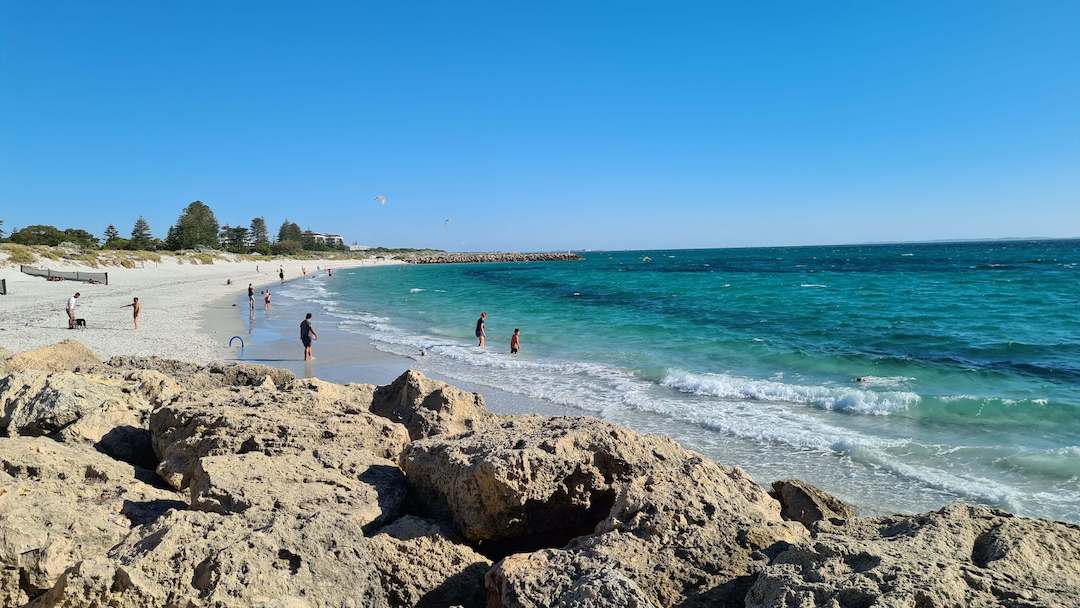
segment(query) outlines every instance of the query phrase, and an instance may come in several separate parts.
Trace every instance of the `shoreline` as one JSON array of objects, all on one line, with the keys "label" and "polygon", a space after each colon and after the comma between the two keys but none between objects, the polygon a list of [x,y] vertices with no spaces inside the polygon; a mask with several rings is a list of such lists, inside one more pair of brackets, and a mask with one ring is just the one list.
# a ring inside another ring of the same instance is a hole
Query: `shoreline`
[{"label": "shoreline", "polygon": [[[17,268],[0,267],[0,277],[7,280],[8,295],[0,296],[0,348],[18,352],[45,346],[67,339],[78,339],[104,358],[120,355],[137,356],[155,356],[200,363],[228,359],[230,350],[219,341],[216,332],[222,325],[205,326],[206,312],[235,297],[243,296],[248,282],[257,290],[278,283],[277,269],[283,267],[288,281],[300,278],[302,268],[329,267],[336,269],[373,265],[402,264],[396,260],[309,260],[223,261],[203,265],[181,264],[172,258],[140,268],[109,268],[110,285],[49,281],[20,273]],[[76,292],[81,292],[76,316],[87,319],[86,330],[67,330],[64,308],[66,299]],[[123,307],[138,296],[143,307],[138,331],[133,330],[131,310]],[[78,265],[55,265],[54,270],[86,270]]]},{"label": "shoreline", "polygon": [[[423,345],[423,330],[396,323],[394,294],[418,284],[433,293],[437,284],[413,281],[400,275],[421,276],[430,271],[419,268],[398,268],[379,271],[372,279],[360,278],[362,271],[341,274],[342,281],[358,281],[336,290],[323,276],[312,279],[314,284],[297,283],[297,289],[275,301],[275,308],[290,317],[279,329],[259,316],[247,352],[236,360],[263,363],[333,382],[386,384],[405,368],[414,368],[429,376],[486,396],[490,409],[499,414],[536,414],[546,416],[593,416],[645,433],[666,435],[714,460],[741,465],[762,485],[786,475],[806,480],[861,508],[864,513],[917,513],[959,500],[986,505],[1030,516],[1055,517],[1045,509],[1014,501],[1012,495],[987,493],[997,488],[988,485],[958,486],[950,479],[927,478],[922,471],[905,470],[905,461],[884,461],[863,444],[833,439],[837,447],[826,450],[788,444],[726,431],[708,418],[706,409],[695,409],[706,397],[668,396],[665,387],[647,378],[631,378],[634,384],[620,393],[624,385],[609,387],[615,399],[636,390],[650,390],[630,395],[661,399],[682,399],[686,409],[670,414],[647,403],[639,407],[636,401],[623,407],[603,407],[612,400],[583,398],[575,401],[549,390],[554,400],[545,398],[543,390],[532,390],[524,384],[532,380],[541,387],[550,375],[536,373],[574,363],[570,359],[528,357],[506,368],[498,362],[474,364],[467,339],[444,331],[436,341],[454,356],[468,355],[467,365],[443,356],[411,357],[410,345]],[[288,297],[296,297],[315,314],[315,326],[322,332],[315,346],[316,360],[309,370],[299,360],[300,349],[295,327],[302,317],[302,310],[286,311]],[[730,416],[745,427],[765,405],[750,400],[730,409]],[[790,406],[801,416],[831,424],[830,418],[842,415],[818,409]],[[891,420],[880,417],[844,417],[842,422],[891,424]],[[237,334],[248,329],[242,310],[230,317]],[[384,294],[375,290],[380,283],[392,284],[385,297],[370,301],[363,294]],[[1067,514],[1058,519],[1077,521]],[[402,298],[430,297],[405,294]]]}]

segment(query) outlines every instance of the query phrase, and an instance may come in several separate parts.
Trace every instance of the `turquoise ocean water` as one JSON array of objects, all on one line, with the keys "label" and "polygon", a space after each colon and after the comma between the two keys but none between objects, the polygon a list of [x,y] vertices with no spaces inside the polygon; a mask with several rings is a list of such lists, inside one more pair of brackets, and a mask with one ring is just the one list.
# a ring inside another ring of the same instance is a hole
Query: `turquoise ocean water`
[{"label": "turquoise ocean water", "polygon": [[[1013,241],[1009,242],[618,252],[586,252],[582,262],[388,267],[350,270],[289,285],[281,294],[321,305],[334,325],[385,352],[416,357],[419,366],[441,375],[572,412],[602,416],[650,432],[664,432],[722,462],[741,465],[762,482],[791,475],[805,478],[870,509],[926,510],[956,499],[978,502],[1029,514],[1080,522],[1080,241]],[[488,311],[489,348],[476,349],[472,331],[479,311]],[[522,328],[523,354],[511,358],[507,344],[514,327]]]}]

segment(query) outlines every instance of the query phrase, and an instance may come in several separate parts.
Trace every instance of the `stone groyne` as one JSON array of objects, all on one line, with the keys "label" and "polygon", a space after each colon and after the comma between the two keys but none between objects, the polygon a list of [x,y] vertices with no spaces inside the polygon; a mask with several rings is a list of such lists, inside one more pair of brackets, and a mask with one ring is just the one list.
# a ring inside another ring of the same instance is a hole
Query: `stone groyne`
[{"label": "stone groyne", "polygon": [[574,261],[582,259],[578,254],[570,252],[544,252],[526,253],[504,252],[491,252],[487,253],[437,253],[412,256],[403,258],[406,262],[416,264],[478,263],[504,262],[570,261]]}]

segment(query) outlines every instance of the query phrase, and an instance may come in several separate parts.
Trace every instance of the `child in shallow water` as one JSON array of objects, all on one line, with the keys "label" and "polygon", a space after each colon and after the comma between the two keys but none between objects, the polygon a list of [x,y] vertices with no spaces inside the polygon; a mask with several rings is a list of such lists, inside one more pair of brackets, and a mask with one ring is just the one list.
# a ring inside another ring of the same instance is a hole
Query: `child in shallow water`
[{"label": "child in shallow water", "polygon": [[518,354],[520,347],[520,329],[515,328],[510,342],[510,351],[512,355]]}]

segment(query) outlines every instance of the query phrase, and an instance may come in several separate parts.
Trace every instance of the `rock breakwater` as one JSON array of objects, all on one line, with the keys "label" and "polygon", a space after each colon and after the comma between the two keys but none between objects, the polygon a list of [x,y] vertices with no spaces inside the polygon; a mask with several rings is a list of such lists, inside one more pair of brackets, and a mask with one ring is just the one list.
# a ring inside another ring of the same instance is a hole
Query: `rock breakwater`
[{"label": "rock breakwater", "polygon": [[572,252],[547,252],[525,253],[503,252],[492,252],[488,253],[436,253],[402,257],[405,262],[416,264],[482,263],[487,262],[527,262],[550,261],[574,261],[582,259],[580,255]]},{"label": "rock breakwater", "polygon": [[1080,605],[1080,527],[968,505],[951,505],[932,513],[861,518],[843,502],[800,480],[777,481],[768,492],[739,469],[710,461],[665,437],[649,436],[591,417],[496,416],[479,396],[409,371],[387,386],[332,384],[257,365],[195,365],[151,358],[116,358],[103,363],[78,343],[63,343],[0,362],[0,605],[41,608],[284,607],[680,607],[808,608],[815,606],[992,606],[1043,607]]}]

